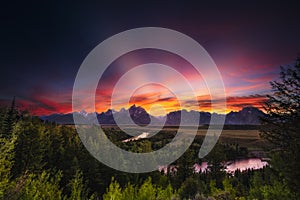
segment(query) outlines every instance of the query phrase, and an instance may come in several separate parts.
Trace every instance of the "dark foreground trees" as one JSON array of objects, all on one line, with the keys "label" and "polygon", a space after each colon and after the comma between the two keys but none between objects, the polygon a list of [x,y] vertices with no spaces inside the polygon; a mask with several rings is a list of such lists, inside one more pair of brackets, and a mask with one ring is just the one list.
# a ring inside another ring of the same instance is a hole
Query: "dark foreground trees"
[{"label": "dark foreground trees", "polygon": [[[166,174],[158,171],[142,174],[130,174],[114,170],[100,163],[88,153],[82,144],[76,132],[74,127],[58,125],[44,122],[38,118],[32,116],[25,112],[16,111],[16,116],[10,114],[11,108],[2,108],[0,112],[0,122],[10,129],[1,129],[0,138],[0,199],[26,199],[30,200],[39,199],[105,199],[194,199],[207,199],[208,197],[233,199],[239,197],[248,196],[249,184],[243,180],[251,179],[251,171],[237,173],[234,177],[221,172],[220,163],[226,152],[232,152],[232,147],[220,144],[224,151],[219,151],[217,147],[211,154],[214,158],[209,165],[213,171],[199,174],[193,172],[193,166],[196,161],[195,156],[199,148],[200,140],[189,150],[173,165],[178,167],[178,171]],[[150,140],[137,141],[141,151],[147,146],[148,150]],[[126,149],[136,151],[136,146],[123,143]],[[113,130],[107,130],[109,135],[123,133]],[[9,118],[10,123],[2,123]]]},{"label": "dark foreground trees", "polygon": [[273,94],[268,96],[268,101],[266,102],[265,109],[268,115],[262,119],[263,128],[260,135],[276,146],[272,156],[272,160],[271,164],[276,173],[278,179],[296,194],[296,198],[300,199],[300,172],[299,168],[300,164],[300,58],[298,58],[294,66],[286,67],[281,67],[280,79],[276,81],[270,82],[273,90]]}]

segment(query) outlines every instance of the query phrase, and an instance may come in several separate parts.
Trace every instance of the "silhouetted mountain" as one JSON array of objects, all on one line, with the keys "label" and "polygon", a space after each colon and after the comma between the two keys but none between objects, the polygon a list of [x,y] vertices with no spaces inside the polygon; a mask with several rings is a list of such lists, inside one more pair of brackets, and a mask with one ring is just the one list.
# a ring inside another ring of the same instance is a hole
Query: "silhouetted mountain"
[{"label": "silhouetted mountain", "polygon": [[73,115],[72,113],[67,113],[69,114],[53,114],[46,116],[39,117],[41,118],[41,119],[45,121],[54,122],[58,124],[74,124]]},{"label": "silhouetted mountain", "polygon": [[[117,124],[116,122],[123,124],[131,124],[132,120],[135,124],[142,125],[148,125],[151,121],[153,125],[162,123],[163,120],[166,120],[165,125],[179,125],[181,120],[181,115],[184,115],[183,120],[181,124],[186,125],[197,124],[201,125],[210,123],[211,117],[212,115],[221,116],[220,114],[206,112],[188,111],[185,110],[169,112],[166,116],[157,118],[153,116],[149,115],[145,109],[139,106],[133,105],[127,110],[123,108],[119,111],[115,111],[110,109],[105,112],[99,113],[101,114],[96,113],[97,118],[100,124]],[[256,125],[260,124],[259,118],[265,115],[262,111],[257,108],[253,107],[244,107],[241,111],[228,113],[226,116],[225,124],[232,125]],[[73,117],[73,113],[67,114],[54,114],[47,116],[42,116],[41,119],[46,120],[60,124],[74,124]],[[75,114],[79,115],[85,121],[91,123],[97,123],[94,121],[92,121],[92,117],[95,113],[87,113],[82,111]],[[197,122],[197,118],[199,119]]]},{"label": "silhouetted mountain", "polygon": [[116,120],[118,123],[125,124],[132,124],[132,120],[135,124],[142,125],[146,125],[150,123],[150,116],[143,108],[139,106],[133,105],[127,110],[123,108],[118,112],[111,110],[106,111],[108,112],[103,112],[97,116],[98,120],[100,124],[116,124]]},{"label": "silhouetted mountain", "polygon": [[146,111],[146,110],[139,106],[137,107],[134,105],[129,108],[129,112],[132,119],[136,124],[143,125],[148,125],[150,122],[150,116]]},{"label": "silhouetted mountain", "polygon": [[242,111],[235,112],[231,112],[226,115],[226,119],[225,124],[240,125],[245,125],[243,124],[251,125],[255,125],[260,124],[259,118],[265,115],[262,111],[257,108],[253,107],[246,107],[241,110]]},{"label": "silhouetted mountain", "polygon": [[181,110],[183,111],[177,111],[171,112],[167,114],[166,124],[169,125],[179,125],[181,120],[181,113],[184,115],[182,124],[186,125],[195,124],[198,117],[198,124],[202,125],[203,124],[209,124],[211,118],[211,114],[207,112],[203,112],[191,111],[189,112],[185,110]]},{"label": "silhouetted mountain", "polygon": [[114,121],[113,113],[114,111],[110,109],[105,112],[103,112],[99,114],[97,114],[97,118],[100,124],[115,124],[115,119]]}]

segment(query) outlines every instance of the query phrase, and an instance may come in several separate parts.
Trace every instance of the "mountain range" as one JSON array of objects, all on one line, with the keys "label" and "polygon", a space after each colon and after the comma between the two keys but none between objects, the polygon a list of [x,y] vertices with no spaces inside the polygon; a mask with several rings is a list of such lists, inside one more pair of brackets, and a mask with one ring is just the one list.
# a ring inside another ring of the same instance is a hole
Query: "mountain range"
[{"label": "mountain range", "polygon": [[[187,124],[190,122],[195,122],[196,116],[200,114],[199,125],[209,124],[212,115],[222,116],[219,114],[206,112],[190,111],[183,110],[175,111],[169,113],[165,116],[156,117],[149,114],[145,109],[140,106],[133,105],[127,110],[123,108],[119,111],[115,111],[110,109],[105,112],[97,113],[88,113],[84,111],[74,113],[84,120],[90,123],[98,123],[93,119],[95,114],[99,123],[103,125],[106,124],[117,124],[116,121],[120,124],[131,124],[131,119],[135,124],[142,125],[147,125],[151,122],[152,125],[159,124],[165,121],[165,125],[180,125],[181,115],[184,112],[185,117],[183,123]],[[259,118],[265,115],[262,111],[255,107],[246,107],[241,110],[237,112],[232,111],[225,116],[225,124],[232,125],[256,125],[260,124]],[[58,124],[74,124],[73,113],[66,114],[55,114],[39,117],[45,121],[54,122]]]}]

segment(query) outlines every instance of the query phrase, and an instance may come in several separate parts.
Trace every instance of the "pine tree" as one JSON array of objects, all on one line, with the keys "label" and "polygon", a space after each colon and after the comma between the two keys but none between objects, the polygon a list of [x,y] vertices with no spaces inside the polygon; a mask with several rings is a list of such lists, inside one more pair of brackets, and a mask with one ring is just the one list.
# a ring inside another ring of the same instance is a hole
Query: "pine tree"
[{"label": "pine tree", "polygon": [[87,191],[83,182],[83,176],[82,172],[78,170],[78,172],[77,170],[74,177],[71,181],[69,185],[71,188],[71,193],[69,199],[70,200],[87,199]]},{"label": "pine tree", "polygon": [[13,134],[17,136],[15,148],[15,161],[12,170],[14,177],[18,177],[26,171],[33,172],[38,172],[42,169],[45,164],[44,158],[45,148],[45,137],[47,130],[45,126],[41,123],[38,123],[34,121],[24,121],[22,120],[17,122],[14,129]]},{"label": "pine tree", "polygon": [[300,93],[300,58],[298,58],[294,66],[286,68],[281,67],[280,80],[271,82],[271,85],[273,90],[273,94],[268,96],[268,101],[266,102],[265,109],[268,116],[262,119],[262,125],[261,136],[270,142],[275,146],[277,151],[274,153],[271,165],[287,182],[289,187],[300,197],[300,173],[299,169],[300,163]]},{"label": "pine tree", "polygon": [[17,111],[15,107],[15,96],[12,101],[11,105],[6,114],[4,117],[2,124],[1,133],[0,137],[4,137],[8,138],[12,137],[12,130],[15,123],[17,119]]},{"label": "pine tree", "polygon": [[193,175],[194,171],[194,164],[195,160],[194,158],[195,154],[192,150],[188,149],[176,162],[177,168],[174,185],[176,189],[180,188],[181,184],[187,179]]},{"label": "pine tree", "polygon": [[118,182],[113,179],[115,178],[112,178],[111,185],[110,183],[108,190],[107,188],[107,192],[103,195],[103,200],[118,200],[122,199],[122,191],[120,186]]},{"label": "pine tree", "polygon": [[63,194],[59,184],[62,176],[62,172],[60,171],[54,174],[51,174],[45,171],[44,171],[40,174],[29,174],[24,176],[26,177],[20,177],[25,179],[24,183],[22,183],[20,191],[17,192],[13,198],[13,199],[32,200],[38,200],[42,199],[53,200],[58,200],[65,199],[65,196]]},{"label": "pine tree", "polygon": [[224,153],[224,151],[223,146],[218,143],[210,153],[209,153],[207,157],[208,163],[208,168],[209,174],[213,180],[216,180],[216,186],[219,188],[223,187],[222,186],[222,182],[224,178],[226,173],[225,170],[226,166],[224,162],[226,160],[226,156]]},{"label": "pine tree", "polygon": [[10,139],[2,138],[0,138],[0,199],[3,199],[6,193],[6,190],[12,185],[11,178],[11,170],[13,166],[14,152],[15,141],[16,141],[15,137],[14,137]]}]

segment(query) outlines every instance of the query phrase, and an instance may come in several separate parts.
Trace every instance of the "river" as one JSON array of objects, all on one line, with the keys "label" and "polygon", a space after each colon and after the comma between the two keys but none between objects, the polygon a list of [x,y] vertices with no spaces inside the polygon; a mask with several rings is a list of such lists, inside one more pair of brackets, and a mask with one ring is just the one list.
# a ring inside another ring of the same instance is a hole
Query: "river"
[{"label": "river", "polygon": [[[268,165],[267,161],[263,161],[259,158],[248,158],[246,159],[242,159],[234,161],[227,162],[227,166],[225,170],[228,173],[232,173],[238,169],[241,171],[244,171],[248,169],[260,169]],[[207,162],[202,162],[202,164],[201,165],[197,164],[194,165],[195,171],[195,172],[199,173],[201,169],[202,173],[203,172],[206,170],[207,170]]]},{"label": "river", "polygon": [[[240,171],[244,171],[248,169],[260,169],[268,165],[268,163],[267,161],[263,161],[259,158],[248,158],[246,159],[242,159],[234,161],[227,162],[226,164],[227,166],[225,170],[228,173],[234,173],[238,168]],[[202,162],[202,164],[200,165],[196,163],[194,166],[195,172],[198,173],[206,171],[208,166],[207,162]],[[166,174],[167,170],[167,167],[165,166],[160,166],[159,169],[159,171],[164,171]],[[171,170],[175,170],[176,171],[175,167],[171,167]]]},{"label": "river", "polygon": [[[264,161],[259,158],[247,158],[245,159],[241,159],[233,161],[230,161],[226,163],[226,167],[225,171],[228,173],[234,173],[238,168],[240,171],[244,171],[248,169],[260,169],[268,165],[268,161]],[[194,164],[194,169],[196,173],[203,172],[207,170],[207,162],[202,162],[201,165],[197,164],[198,163]],[[123,142],[127,142],[137,140],[144,138],[148,138],[150,134],[146,132],[143,132],[143,133],[135,137],[130,138],[125,140],[123,140]],[[165,166],[159,166],[159,171],[164,171],[166,174],[167,170],[167,167]],[[171,170],[176,170],[175,166],[171,167]]]}]

